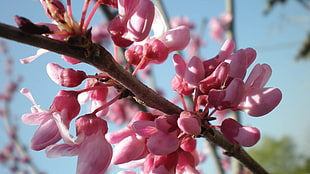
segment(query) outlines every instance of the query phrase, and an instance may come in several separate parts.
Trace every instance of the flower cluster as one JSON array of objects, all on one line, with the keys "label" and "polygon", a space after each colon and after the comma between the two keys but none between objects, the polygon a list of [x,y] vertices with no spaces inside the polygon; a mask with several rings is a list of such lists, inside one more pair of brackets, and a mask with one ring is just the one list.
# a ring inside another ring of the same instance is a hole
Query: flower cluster
[{"label": "flower cluster", "polygon": [[[280,89],[264,87],[271,75],[271,67],[266,64],[257,64],[246,78],[246,71],[256,58],[256,51],[251,48],[241,49],[234,53],[234,44],[232,40],[227,40],[216,57],[207,60],[203,60],[196,56],[192,56],[187,63],[179,54],[174,54],[173,58],[176,74],[172,81],[172,87],[179,95],[183,104],[183,109],[181,113],[168,114],[146,108],[139,104],[139,99],[135,98],[134,94],[104,72],[100,72],[95,75],[88,75],[85,71],[65,68],[55,63],[49,63],[46,69],[50,78],[58,85],[71,88],[79,86],[85,81],[85,89],[75,90],[61,90],[56,96],[49,109],[42,109],[36,103],[27,89],[22,89],[22,93],[28,97],[34,105],[31,109],[31,113],[23,114],[22,119],[25,124],[40,125],[31,141],[31,148],[35,150],[41,150],[45,149],[48,157],[73,156],[78,156],[77,173],[88,173],[92,174],[103,173],[107,170],[110,163],[126,168],[142,167],[142,173],[200,173],[196,167],[200,162],[198,153],[196,149],[196,137],[201,136],[205,128],[219,129],[230,143],[245,146],[252,146],[259,140],[260,134],[257,128],[244,126],[230,118],[224,119],[220,125],[213,125],[211,121],[215,112],[228,110],[237,111],[241,110],[252,116],[262,116],[273,110],[280,102],[282,95]],[[100,33],[97,38],[92,36],[88,25],[99,5],[107,5],[118,10],[118,14],[103,31],[105,36],[108,32],[115,46],[127,48],[124,53],[127,63],[123,68],[129,71],[129,67],[134,67],[132,76],[136,75],[138,71],[147,67],[151,64],[160,64],[166,61],[171,53],[185,49],[191,40],[190,29],[194,27],[187,21],[180,21],[170,29],[164,23],[163,16],[154,4],[149,0],[97,0],[87,19],[86,14],[90,1],[86,0],[82,12],[81,19],[78,23],[73,19],[70,0],[67,1],[67,9],[59,0],[40,0],[43,6],[47,16],[53,20],[53,24],[33,24],[30,20],[16,16],[17,23],[22,30],[34,34],[39,34],[82,47],[87,47],[94,42],[101,42]],[[122,129],[112,132],[108,132],[107,119],[120,124],[129,122],[127,126]],[[89,100],[91,104],[89,113],[79,116],[81,105]],[[69,133],[71,120],[75,120],[76,140]],[[193,106],[185,105],[184,96],[192,96]],[[80,63],[76,59],[64,56],[64,60],[72,64]],[[42,50],[35,56],[23,60],[28,63],[41,54]],[[115,145],[113,151],[111,144]],[[62,139],[63,143],[57,144]]]},{"label": "flower cluster", "polygon": [[[203,61],[199,57],[193,56],[187,64],[180,55],[175,54],[173,58],[176,71],[176,75],[172,81],[172,88],[183,96],[193,95],[194,104],[193,109],[196,113],[203,107],[203,112],[206,117],[211,117],[214,112],[229,109],[235,111],[241,110],[252,116],[256,117],[265,115],[274,109],[281,101],[282,95],[281,91],[277,88],[270,88],[264,87],[271,75],[272,70],[268,64],[256,64],[248,77],[244,81],[248,67],[252,64],[256,57],[256,52],[253,48],[242,49],[232,54],[234,47],[233,41],[227,40],[223,45],[220,52],[216,57]],[[225,137],[232,143],[238,144],[244,146],[252,146],[258,141],[260,136],[259,131],[255,128],[243,127],[233,119],[224,120],[221,126],[221,130]],[[214,111],[209,112],[210,108]]]}]

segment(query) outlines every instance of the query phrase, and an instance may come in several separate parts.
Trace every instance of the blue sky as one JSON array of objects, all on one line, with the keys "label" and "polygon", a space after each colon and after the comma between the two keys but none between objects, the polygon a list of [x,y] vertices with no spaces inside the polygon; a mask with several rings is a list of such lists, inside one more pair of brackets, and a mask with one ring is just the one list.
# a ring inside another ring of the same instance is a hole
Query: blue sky
[{"label": "blue sky", "polygon": [[[310,27],[309,11],[293,0],[288,1],[286,5],[277,5],[268,16],[264,16],[262,12],[265,5],[265,1],[257,0],[250,0],[246,1],[236,0],[236,11],[235,21],[237,45],[238,49],[250,47],[256,49],[258,54],[255,63],[265,63],[270,64],[273,70],[273,74],[267,86],[276,87],[281,88],[283,95],[283,99],[279,106],[269,114],[262,117],[255,118],[243,114],[242,119],[244,124],[254,126],[260,129],[263,135],[269,135],[278,138],[287,135],[292,136],[300,152],[309,153],[307,146],[310,142],[309,132],[310,114],[309,106],[310,90],[310,61],[296,61],[295,56]],[[21,85],[30,89],[38,103],[44,108],[48,108],[57,92],[63,88],[58,86],[49,80],[44,68],[48,62],[56,62],[67,67],[71,66],[62,61],[59,55],[48,53],[32,63],[27,65],[23,65],[19,64],[18,59],[32,55],[36,52],[37,48],[20,44],[15,42],[9,42],[10,53],[15,59],[16,75],[22,75],[24,79]],[[165,6],[170,16],[187,16],[197,24],[197,33],[202,20],[218,16],[224,11],[225,7],[224,1],[204,0],[187,1],[185,0],[170,0],[165,2]],[[0,6],[0,22],[14,25],[13,20],[13,16],[17,14],[28,18],[35,22],[50,22],[50,20],[46,17],[38,0],[10,0]],[[35,161],[41,169],[51,174],[58,173],[74,173],[75,169],[75,158],[68,157],[57,159],[47,159],[44,152],[30,152]],[[170,80],[174,75],[174,71],[171,58],[165,64],[153,66],[158,86],[164,90],[168,97],[175,95],[170,88]],[[28,113],[31,103],[21,95],[16,95],[15,100],[12,104],[12,112],[14,112],[17,120],[24,113]],[[210,58],[217,54],[221,45],[211,39],[208,35],[208,29],[205,30],[204,38],[207,46],[200,51],[204,58]],[[37,127],[34,126],[27,126],[18,121],[19,130],[23,133],[21,139],[27,145]],[[73,1],[74,14],[79,18],[82,3],[77,4]],[[86,69],[88,73],[95,73],[94,69],[83,64],[75,66],[78,69]],[[0,140],[1,138],[0,147],[4,144],[5,135],[3,132],[3,126],[1,123]],[[94,19],[94,23],[102,16],[99,11]],[[6,170],[0,167],[0,173],[5,173]],[[0,83],[0,89],[3,89],[3,83]],[[0,59],[1,66],[4,59]],[[1,73],[0,78],[4,78]]]}]

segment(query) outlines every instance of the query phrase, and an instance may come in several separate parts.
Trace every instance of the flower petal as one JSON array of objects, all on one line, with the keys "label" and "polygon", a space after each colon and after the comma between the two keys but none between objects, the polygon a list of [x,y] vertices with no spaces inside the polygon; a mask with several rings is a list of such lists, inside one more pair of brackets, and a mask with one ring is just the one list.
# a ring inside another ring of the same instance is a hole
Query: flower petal
[{"label": "flower petal", "polygon": [[61,138],[61,137],[55,122],[53,119],[50,119],[48,120],[42,124],[40,126],[35,133],[32,139],[31,140],[30,145],[31,149],[36,150],[38,151],[43,149],[50,145],[54,144],[60,140]]},{"label": "flower petal", "polygon": [[22,64],[26,64],[30,63],[42,55],[50,51],[47,50],[45,49],[40,48],[42,49],[37,50],[36,54],[33,56],[28,57],[23,59],[20,59],[20,61]]},{"label": "flower petal", "polygon": [[248,114],[252,116],[262,116],[272,111],[280,102],[282,98],[282,94],[280,90],[277,88],[258,88],[260,89],[255,89],[247,92],[246,96],[237,108],[242,110]]},{"label": "flower petal", "polygon": [[137,121],[133,123],[132,126],[133,131],[137,133],[139,135],[145,137],[149,137],[153,135],[158,132],[158,131],[155,126],[155,123],[152,121]]},{"label": "flower petal", "polygon": [[112,149],[111,145],[107,142],[104,136],[101,131],[99,131],[95,134],[90,135],[92,136],[87,136],[84,141],[80,146],[77,165],[77,174],[90,174],[105,173],[111,161],[112,155]]},{"label": "flower petal", "polygon": [[54,158],[66,156],[77,156],[79,151],[79,146],[77,145],[73,145],[62,143],[64,144],[57,144],[49,146],[45,149],[47,150],[45,151],[48,158]]}]

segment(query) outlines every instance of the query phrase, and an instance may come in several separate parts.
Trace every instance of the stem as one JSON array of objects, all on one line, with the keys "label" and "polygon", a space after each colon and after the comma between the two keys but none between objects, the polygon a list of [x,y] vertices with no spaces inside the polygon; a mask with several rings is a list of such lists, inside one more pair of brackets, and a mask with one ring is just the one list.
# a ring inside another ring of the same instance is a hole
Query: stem
[{"label": "stem", "polygon": [[202,136],[204,137],[208,140],[221,147],[226,150],[224,153],[229,156],[233,156],[234,157],[242,163],[250,170],[254,173],[257,174],[268,174],[268,172],[251,157],[241,146],[237,145],[233,145],[228,142],[219,131],[209,128],[207,128],[203,131]]},{"label": "stem", "polygon": [[[181,108],[170,102],[148,87],[134,77],[114,60],[111,54],[103,47],[97,44],[92,44],[87,48],[75,46],[68,43],[52,39],[39,35],[33,35],[22,31],[14,27],[0,23],[0,37],[1,37],[33,46],[43,48],[61,54],[72,57],[91,65],[102,71],[106,72],[110,77],[124,87],[132,92],[139,100],[143,101],[145,105],[153,108],[168,114],[179,114],[183,111]],[[226,150],[228,155],[234,156],[253,172],[259,174],[267,174],[267,172],[253,159],[239,146],[230,144],[219,131],[211,128],[206,128],[201,135],[210,141]]]},{"label": "stem", "polygon": [[67,0],[67,12],[69,17],[73,19],[72,10],[71,4],[71,0]]},{"label": "stem", "polygon": [[96,1],[96,2],[87,19],[84,25],[84,28],[87,29],[90,22],[94,15],[101,3],[101,1]]},{"label": "stem", "polygon": [[104,109],[112,104],[118,100],[121,94],[119,94],[116,96],[108,102],[94,110],[92,113],[92,114],[96,115],[96,113]]},{"label": "stem", "polygon": [[84,23],[86,15],[90,0],[85,0],[83,7],[82,12],[80,23],[80,30],[82,31],[84,28]]}]

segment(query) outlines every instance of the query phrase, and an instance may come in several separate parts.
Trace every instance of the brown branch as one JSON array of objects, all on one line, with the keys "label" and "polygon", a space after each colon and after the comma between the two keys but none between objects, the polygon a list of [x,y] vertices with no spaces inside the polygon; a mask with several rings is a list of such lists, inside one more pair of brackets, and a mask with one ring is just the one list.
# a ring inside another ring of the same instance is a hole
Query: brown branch
[{"label": "brown branch", "polygon": [[[15,27],[0,23],[0,37],[26,44],[42,48],[61,54],[73,57],[86,63],[92,65],[98,69],[108,73],[111,77],[133,93],[138,99],[142,101],[145,105],[153,108],[168,114],[179,114],[182,110],[182,109],[159,95],[139,81],[128,72],[123,69],[114,59],[110,53],[106,49],[101,46],[96,44],[92,44],[87,48],[75,46],[67,43],[55,40],[39,35],[32,35],[21,31]],[[226,141],[222,134],[218,131],[213,129],[208,129],[203,132],[203,136],[213,143],[225,149],[229,155],[233,156],[239,160],[252,171],[259,174],[266,174],[267,172],[254,160],[239,146],[233,145]]]},{"label": "brown branch", "polygon": [[225,152],[224,153],[229,156],[232,156],[241,162],[245,166],[254,173],[257,174],[268,174],[268,172],[251,157],[241,146],[237,145],[233,145],[228,142],[219,131],[209,128],[208,128],[203,132],[202,136],[203,136],[208,140],[216,145],[217,145],[225,149]]},{"label": "brown branch", "polygon": [[112,78],[118,82],[123,86],[129,90],[140,100],[147,106],[157,109],[165,113],[170,114],[175,113],[179,113],[183,110],[162,97],[139,81],[129,73],[115,61],[111,54],[104,48],[99,45],[95,44],[90,45],[88,48],[79,47],[63,42],[55,40],[39,35],[32,35],[24,32],[14,27],[4,24],[0,24],[0,36],[5,38],[37,47],[43,48],[61,54],[73,57],[86,63],[92,65],[98,69],[103,71],[109,74],[111,78]]}]

